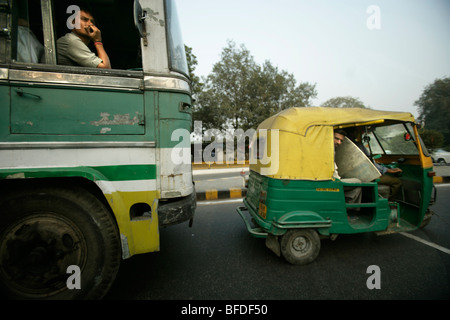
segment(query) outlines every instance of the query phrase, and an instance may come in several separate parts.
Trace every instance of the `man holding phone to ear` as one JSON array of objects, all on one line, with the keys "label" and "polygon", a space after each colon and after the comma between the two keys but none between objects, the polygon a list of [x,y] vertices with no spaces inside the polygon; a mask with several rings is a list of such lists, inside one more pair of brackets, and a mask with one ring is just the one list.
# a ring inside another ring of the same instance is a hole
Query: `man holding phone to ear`
[{"label": "man holding phone to ear", "polygon": [[[79,66],[98,68],[111,69],[111,66],[109,58],[103,46],[101,32],[95,25],[95,21],[91,13],[86,8],[82,7],[76,14],[79,15],[78,20],[71,32],[62,37],[57,40],[57,44],[58,64],[64,65]],[[97,55],[88,48],[88,44],[92,41],[97,52]]]}]

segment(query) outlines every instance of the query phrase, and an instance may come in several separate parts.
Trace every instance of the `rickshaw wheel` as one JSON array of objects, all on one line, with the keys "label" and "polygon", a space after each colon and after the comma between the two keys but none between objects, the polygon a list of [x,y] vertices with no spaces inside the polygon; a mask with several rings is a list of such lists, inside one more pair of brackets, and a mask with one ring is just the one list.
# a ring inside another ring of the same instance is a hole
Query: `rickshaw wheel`
[{"label": "rickshaw wheel", "polygon": [[281,252],[284,258],[290,263],[296,265],[304,265],[310,263],[315,260],[319,253],[321,245],[320,240],[318,233],[314,230],[310,229],[291,229],[282,237],[281,242]]}]

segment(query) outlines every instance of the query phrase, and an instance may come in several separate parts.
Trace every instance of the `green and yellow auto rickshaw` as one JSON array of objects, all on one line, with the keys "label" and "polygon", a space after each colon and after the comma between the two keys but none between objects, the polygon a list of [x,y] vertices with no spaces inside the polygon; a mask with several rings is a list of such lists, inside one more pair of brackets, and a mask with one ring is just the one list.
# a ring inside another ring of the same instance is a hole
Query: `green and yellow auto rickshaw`
[{"label": "green and yellow auto rickshaw", "polygon": [[[266,247],[293,264],[306,264],[315,260],[319,253],[322,239],[327,237],[333,240],[340,234],[351,234],[369,232],[388,233],[414,230],[426,224],[432,216],[429,206],[435,199],[433,180],[434,172],[431,158],[419,135],[415,119],[410,113],[400,112],[378,111],[369,109],[307,107],[287,109],[269,118],[260,124],[252,142],[248,188],[243,207],[236,209],[246,224],[248,231],[254,236],[266,239]],[[335,146],[335,132],[343,134],[342,144]],[[353,191],[359,193],[356,200],[349,201],[347,194]]]}]

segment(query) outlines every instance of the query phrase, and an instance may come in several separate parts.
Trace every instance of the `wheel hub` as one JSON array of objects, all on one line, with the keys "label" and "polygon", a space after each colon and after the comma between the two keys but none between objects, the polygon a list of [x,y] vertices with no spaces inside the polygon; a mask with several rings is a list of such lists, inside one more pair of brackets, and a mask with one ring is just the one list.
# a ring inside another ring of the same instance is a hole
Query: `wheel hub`
[{"label": "wheel hub", "polygon": [[295,238],[292,243],[292,246],[294,250],[300,253],[304,253],[307,252],[309,245],[308,246],[308,241],[305,237],[301,236],[296,238]]},{"label": "wheel hub", "polygon": [[66,288],[67,275],[66,270],[69,265],[78,265],[81,269],[85,259],[83,254],[85,246],[82,235],[71,221],[64,219],[53,214],[40,214],[30,216],[11,225],[0,237],[0,276],[8,285],[11,289],[30,294],[44,297],[52,295]]}]

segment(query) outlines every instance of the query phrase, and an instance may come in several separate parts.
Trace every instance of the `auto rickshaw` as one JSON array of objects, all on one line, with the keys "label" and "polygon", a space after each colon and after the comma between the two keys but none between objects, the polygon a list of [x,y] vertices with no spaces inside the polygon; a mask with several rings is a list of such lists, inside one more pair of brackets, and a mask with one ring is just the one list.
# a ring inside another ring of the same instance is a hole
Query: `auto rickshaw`
[{"label": "auto rickshaw", "polygon": [[[250,172],[244,206],[237,209],[251,235],[265,239],[266,246],[279,256],[283,256],[289,263],[302,265],[314,261],[319,254],[322,238],[336,239],[339,234],[350,234],[370,232],[387,233],[410,231],[421,227],[428,223],[433,213],[428,207],[435,201],[436,194],[433,182],[434,174],[432,160],[418,133],[418,126],[410,113],[356,108],[339,108],[306,107],[287,109],[267,119],[260,124],[251,144],[250,159]],[[392,187],[384,184],[382,174],[376,166],[402,169],[400,174],[384,174],[395,178],[399,184],[396,193],[392,194]],[[360,196],[358,201],[350,203],[346,200],[346,192],[359,187]],[[335,130],[344,130],[346,135],[342,144],[335,148],[334,135]]]}]

